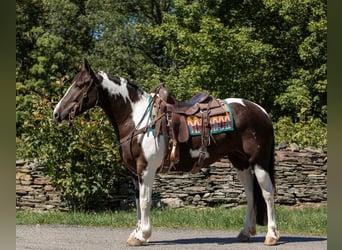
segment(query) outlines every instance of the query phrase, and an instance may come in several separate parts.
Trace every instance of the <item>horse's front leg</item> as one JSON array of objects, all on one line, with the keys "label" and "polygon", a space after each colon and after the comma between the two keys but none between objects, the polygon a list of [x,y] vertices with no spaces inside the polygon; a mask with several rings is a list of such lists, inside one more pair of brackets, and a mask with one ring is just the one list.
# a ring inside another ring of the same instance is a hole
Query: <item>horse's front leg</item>
[{"label": "horse's front leg", "polygon": [[137,178],[133,177],[132,179],[134,187],[135,202],[136,206],[136,217],[137,227],[139,227],[141,220],[141,216],[140,201],[139,194],[140,196],[139,187],[139,180],[138,182]]},{"label": "horse's front leg", "polygon": [[[152,189],[155,173],[156,172],[154,168],[149,169],[148,166],[142,173],[141,178],[139,182],[139,202],[137,205],[137,215],[138,223],[137,227],[130,235],[126,243],[131,246],[140,246],[144,243],[149,241],[152,233],[152,229],[150,221],[150,212],[152,200]],[[138,221],[140,216],[140,222]]]}]

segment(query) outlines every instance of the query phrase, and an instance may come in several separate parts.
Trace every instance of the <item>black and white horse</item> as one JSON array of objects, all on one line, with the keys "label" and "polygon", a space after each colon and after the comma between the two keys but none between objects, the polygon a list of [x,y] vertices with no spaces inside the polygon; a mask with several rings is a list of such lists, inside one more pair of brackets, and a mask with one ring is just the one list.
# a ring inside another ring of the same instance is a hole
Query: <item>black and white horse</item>
[{"label": "black and white horse", "polygon": [[[125,164],[132,173],[135,184],[139,191],[136,202],[137,208],[137,228],[128,236],[127,244],[138,246],[148,242],[152,233],[150,215],[152,188],[155,175],[163,160],[166,145],[162,133],[158,136],[153,136],[151,129],[143,129],[144,127],[148,128],[151,121],[146,111],[149,107],[151,98],[154,94],[147,93],[138,86],[123,78],[112,76],[104,72],[93,72],[85,59],[80,72],[74,78],[72,84],[54,109],[54,118],[57,122],[68,121],[72,124],[74,118],[96,105],[100,106],[108,117],[120,142],[120,153]],[[237,169],[238,176],[245,189],[247,202],[247,208],[244,226],[238,236],[239,241],[249,241],[252,235],[256,235],[256,224],[267,225],[267,232],[264,244],[269,245],[277,245],[279,234],[276,223],[274,203],[275,184],[274,179],[274,134],[271,119],[265,110],[258,105],[248,100],[236,98],[228,98],[223,100],[230,105],[234,118],[234,130],[213,135],[215,143],[208,145],[204,166],[208,166],[226,155]],[[172,167],[175,171],[190,171],[197,160],[201,143],[201,136],[194,136],[180,146],[180,161]]]}]

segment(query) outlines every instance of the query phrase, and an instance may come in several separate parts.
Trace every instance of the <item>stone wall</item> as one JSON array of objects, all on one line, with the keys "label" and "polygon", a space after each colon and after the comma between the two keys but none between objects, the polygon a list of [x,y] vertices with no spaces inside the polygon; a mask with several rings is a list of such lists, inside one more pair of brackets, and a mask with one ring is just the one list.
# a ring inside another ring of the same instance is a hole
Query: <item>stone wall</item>
[{"label": "stone wall", "polygon": [[[182,175],[176,173],[156,176],[154,184],[153,203],[154,206],[189,207],[198,207],[222,205],[228,207],[232,207],[246,203],[246,199],[241,185],[237,177],[236,170],[227,159],[223,159],[210,167],[202,169],[198,174],[192,174],[186,173]],[[313,150],[278,150],[275,155],[276,157],[276,185],[277,191],[276,200],[276,204],[294,205],[306,203],[316,203],[327,202],[327,154]],[[41,210],[48,210],[52,209],[67,210],[67,207],[61,203],[62,194],[49,184],[48,178],[44,176],[42,169],[39,165],[20,161],[17,161],[17,167],[16,180],[17,186],[16,190],[17,202],[16,206],[18,210],[36,209]],[[121,189],[120,194],[112,199],[122,201],[117,205],[123,207],[134,206],[134,199],[132,190],[132,184],[124,183],[126,190]]]},{"label": "stone wall", "polygon": [[[154,200],[158,206],[171,206],[175,207],[192,206],[209,206],[222,205],[228,207],[233,207],[246,203],[245,194],[236,174],[236,170],[227,158],[213,164],[210,168],[206,168],[196,174],[172,175],[163,175],[156,178],[154,185]],[[296,151],[285,150],[283,151],[276,151],[275,157],[276,177],[276,204],[293,205],[305,203],[314,203],[327,202],[327,155],[314,150]]]},{"label": "stone wall", "polygon": [[61,200],[62,196],[61,192],[57,191],[49,182],[49,178],[44,175],[43,171],[43,167],[38,164],[34,162],[28,161],[16,161],[16,209],[19,210],[68,210],[68,208],[63,204]]}]

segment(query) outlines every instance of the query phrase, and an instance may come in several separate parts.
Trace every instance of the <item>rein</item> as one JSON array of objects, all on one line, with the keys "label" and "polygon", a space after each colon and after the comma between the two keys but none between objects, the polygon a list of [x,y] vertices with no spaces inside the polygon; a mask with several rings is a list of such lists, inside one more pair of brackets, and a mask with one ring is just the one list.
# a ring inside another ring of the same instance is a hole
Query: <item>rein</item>
[{"label": "rein", "polygon": [[155,94],[151,99],[149,102],[147,107],[141,119],[134,129],[126,136],[127,137],[122,138],[126,140],[120,140],[119,146],[130,141],[135,137],[142,133],[146,133],[148,129],[152,128],[155,124],[158,121],[167,114],[165,113],[164,113],[158,116],[150,123],[144,127],[139,129],[138,128],[141,124],[144,119],[148,113],[151,114],[153,105],[157,99],[157,93],[159,92],[160,88],[164,86],[164,83],[162,82],[154,89],[153,93]]},{"label": "rein", "polygon": [[146,116],[146,115],[151,114],[153,105],[156,100],[156,95],[152,97],[141,119],[134,129],[126,136],[120,140],[119,147],[124,144],[128,142],[131,142],[133,139],[134,138],[140,134],[144,134],[145,133],[151,128],[155,125],[156,122],[165,116],[165,114],[162,114],[155,118],[155,119],[145,126],[139,129],[138,129],[142,122]]}]

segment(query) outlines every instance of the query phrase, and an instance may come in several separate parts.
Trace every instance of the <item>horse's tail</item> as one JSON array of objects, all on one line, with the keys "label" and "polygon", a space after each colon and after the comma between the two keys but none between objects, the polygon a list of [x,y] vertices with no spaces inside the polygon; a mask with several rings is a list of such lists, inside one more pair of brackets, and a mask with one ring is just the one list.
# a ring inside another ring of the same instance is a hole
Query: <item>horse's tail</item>
[{"label": "horse's tail", "polygon": [[[255,175],[254,176],[254,181],[253,179],[254,185],[253,191],[254,195],[254,209],[256,213],[256,222],[257,224],[262,226],[267,225],[268,218],[267,217],[267,208],[266,203],[263,197],[262,192]],[[273,139],[269,163],[268,170],[267,168],[272,183],[274,188],[275,188],[275,171],[274,164],[275,160],[274,153],[274,139]]]}]

